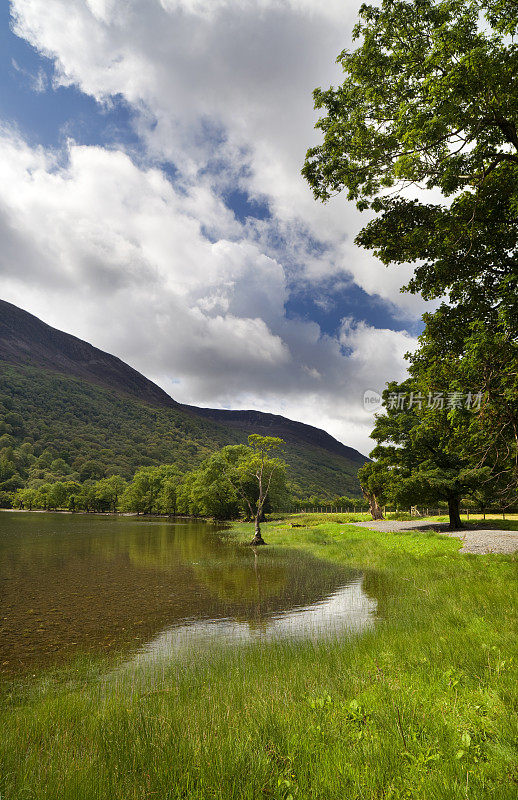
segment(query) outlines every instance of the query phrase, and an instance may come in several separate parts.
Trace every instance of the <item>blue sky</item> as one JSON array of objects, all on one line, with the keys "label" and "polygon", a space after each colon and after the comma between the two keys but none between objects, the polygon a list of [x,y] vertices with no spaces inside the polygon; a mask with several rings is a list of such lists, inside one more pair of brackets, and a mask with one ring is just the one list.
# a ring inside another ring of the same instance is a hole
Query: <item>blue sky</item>
[{"label": "blue sky", "polygon": [[3,124],[16,126],[28,142],[54,148],[61,147],[67,138],[71,137],[84,144],[110,146],[119,141],[128,146],[138,146],[138,140],[131,123],[132,114],[131,109],[122,98],[114,98],[110,105],[104,106],[75,87],[52,86],[54,68],[52,60],[44,56],[23,39],[13,33],[9,5],[3,4],[0,10],[0,78],[2,90],[0,96],[0,113]]},{"label": "blue sky", "polygon": [[362,220],[354,207],[339,197],[326,206],[316,203],[300,175],[305,149],[316,141],[311,89],[340,79],[334,56],[348,43],[356,9],[331,0],[324,10],[314,0],[129,0],[13,0],[0,11],[0,99],[2,180],[9,187],[0,216],[4,297],[52,323],[124,358],[184,402],[235,408],[253,407],[282,413],[324,427],[345,442],[366,451],[371,422],[361,407],[362,391],[404,374],[403,353],[414,346],[423,306],[419,299],[398,293],[411,269],[387,269],[353,245]]}]

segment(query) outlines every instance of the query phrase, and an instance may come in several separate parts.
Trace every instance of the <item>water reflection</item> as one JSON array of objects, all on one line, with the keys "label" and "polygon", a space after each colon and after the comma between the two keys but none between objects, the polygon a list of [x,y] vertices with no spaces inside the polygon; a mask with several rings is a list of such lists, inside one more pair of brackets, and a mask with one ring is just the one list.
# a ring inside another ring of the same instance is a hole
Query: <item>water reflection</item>
[{"label": "water reflection", "polygon": [[181,649],[201,647],[215,638],[231,641],[277,635],[316,635],[317,630],[338,625],[357,630],[373,622],[377,596],[366,590],[361,574],[294,551],[271,548],[258,552],[231,543],[226,533],[217,527],[199,523],[175,524],[159,521],[70,515],[4,512],[0,514],[0,668],[7,673],[39,668],[80,652],[132,651],[153,657]]},{"label": "water reflection", "polygon": [[269,616],[261,615],[258,605],[258,620],[245,622],[230,619],[198,621],[168,629],[143,647],[131,662],[139,665],[149,661],[156,662],[169,659],[174,655],[192,656],[216,643],[228,645],[253,641],[265,641],[277,638],[321,638],[342,632],[349,633],[362,631],[373,627],[377,602],[368,597],[363,588],[363,578],[359,578],[340,588],[328,597],[312,605]]}]

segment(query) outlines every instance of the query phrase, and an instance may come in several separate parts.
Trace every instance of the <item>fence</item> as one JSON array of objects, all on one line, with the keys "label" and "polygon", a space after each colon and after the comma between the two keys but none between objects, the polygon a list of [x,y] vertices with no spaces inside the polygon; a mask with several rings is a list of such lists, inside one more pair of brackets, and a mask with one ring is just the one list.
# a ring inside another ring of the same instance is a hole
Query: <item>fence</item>
[{"label": "fence", "polygon": [[[485,521],[487,515],[501,517],[505,520],[507,516],[518,514],[518,510],[510,508],[504,509],[496,509],[492,508],[480,509],[466,507],[460,509],[460,516],[466,516],[469,521],[470,516],[482,517]],[[438,508],[421,508],[413,507],[404,513],[409,513],[413,516],[417,517],[440,516],[448,516],[448,507]],[[392,513],[392,510],[387,509],[387,513]]]},{"label": "fence", "polygon": [[[322,506],[307,509],[293,508],[274,511],[273,513],[304,514],[353,514],[362,513],[369,514],[368,507],[356,506],[349,508],[326,506]],[[409,514],[414,517],[448,516],[448,508],[419,508],[415,506],[407,509],[397,508],[383,507],[383,515],[396,513],[403,514]],[[460,516],[466,516],[469,521],[470,516],[481,516],[485,521],[486,515],[502,517],[504,521],[509,516],[518,514],[518,509],[506,508],[508,509],[491,509],[479,510],[471,508],[460,509]]]}]

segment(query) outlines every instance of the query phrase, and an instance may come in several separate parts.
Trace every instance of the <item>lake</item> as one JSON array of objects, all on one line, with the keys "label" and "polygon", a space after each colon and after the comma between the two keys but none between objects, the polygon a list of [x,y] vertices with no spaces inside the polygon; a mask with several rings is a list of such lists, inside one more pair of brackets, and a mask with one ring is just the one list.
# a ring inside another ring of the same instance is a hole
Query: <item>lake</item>
[{"label": "lake", "polygon": [[355,570],[321,561],[299,551],[274,547],[255,550],[235,543],[222,527],[200,522],[85,515],[0,512],[0,671],[6,675],[36,671],[65,661],[82,653],[99,654],[119,653],[131,660],[161,660],[180,655],[190,656],[215,642],[227,644],[278,637],[320,637],[331,633],[359,631],[373,627],[377,613],[376,581]]}]

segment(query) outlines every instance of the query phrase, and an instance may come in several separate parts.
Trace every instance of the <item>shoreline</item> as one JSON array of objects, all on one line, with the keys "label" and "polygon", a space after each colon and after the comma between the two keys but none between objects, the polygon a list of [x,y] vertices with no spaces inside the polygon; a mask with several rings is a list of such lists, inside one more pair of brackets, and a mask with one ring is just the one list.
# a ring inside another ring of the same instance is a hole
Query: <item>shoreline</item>
[{"label": "shoreline", "polygon": [[208,517],[202,517],[187,515],[172,515],[150,514],[145,514],[137,512],[110,512],[94,511],[90,512],[82,510],[74,511],[63,509],[16,509],[0,508],[0,512],[17,513],[46,514],[56,514],[76,516],[86,516],[90,517],[95,516],[120,518],[121,517],[160,519],[169,520],[187,520],[204,522],[207,521],[215,521]]}]

